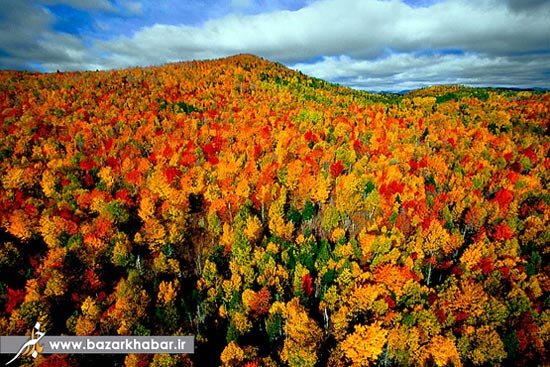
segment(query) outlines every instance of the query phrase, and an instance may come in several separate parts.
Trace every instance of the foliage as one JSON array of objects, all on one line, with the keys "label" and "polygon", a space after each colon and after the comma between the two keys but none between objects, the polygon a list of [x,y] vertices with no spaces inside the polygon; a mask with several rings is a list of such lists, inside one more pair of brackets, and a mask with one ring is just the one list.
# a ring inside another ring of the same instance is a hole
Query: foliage
[{"label": "foliage", "polygon": [[[126,356],[111,364],[270,366],[358,365],[411,366],[549,365],[550,337],[550,93],[436,86],[400,95],[372,95],[316,80],[249,54],[224,59],[178,63],[157,67],[97,72],[43,74],[0,70],[0,328],[4,334],[24,334],[38,320],[49,334],[196,335],[197,353],[189,356]],[[71,357],[47,357],[41,364],[73,365],[90,362]]]}]

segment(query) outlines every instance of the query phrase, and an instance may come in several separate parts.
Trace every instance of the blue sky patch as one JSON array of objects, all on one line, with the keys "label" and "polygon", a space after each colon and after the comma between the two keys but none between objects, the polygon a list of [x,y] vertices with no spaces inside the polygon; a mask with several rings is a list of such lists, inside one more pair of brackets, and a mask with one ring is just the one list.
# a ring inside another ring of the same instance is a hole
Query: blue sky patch
[{"label": "blue sky patch", "polygon": [[90,33],[94,33],[94,19],[91,13],[86,11],[81,10],[65,5],[48,5],[43,7],[45,8],[54,15],[55,21],[52,27],[53,31],[75,35],[81,35]]},{"label": "blue sky patch", "polygon": [[430,7],[431,6],[437,3],[441,2],[441,0],[404,0],[404,4],[405,3],[411,7],[416,8]]},{"label": "blue sky patch", "polygon": [[426,49],[415,51],[415,55],[419,57],[423,57],[422,56],[426,57],[442,56],[447,55],[460,56],[465,54],[464,50],[463,50],[456,48],[446,48],[444,49]]}]

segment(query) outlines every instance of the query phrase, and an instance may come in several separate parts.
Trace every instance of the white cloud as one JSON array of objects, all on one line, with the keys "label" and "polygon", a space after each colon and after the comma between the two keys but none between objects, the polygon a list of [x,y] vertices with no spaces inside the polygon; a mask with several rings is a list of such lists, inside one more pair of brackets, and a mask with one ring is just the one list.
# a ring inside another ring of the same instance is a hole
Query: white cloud
[{"label": "white cloud", "polygon": [[323,55],[327,56],[345,54],[368,59],[381,56],[387,48],[400,52],[408,52],[420,49],[460,48],[466,51],[503,55],[513,52],[527,52],[548,48],[548,35],[550,31],[550,23],[543,13],[511,13],[505,5],[497,6],[493,1],[450,1],[439,3],[427,8],[413,8],[399,1],[351,0],[317,2],[297,11],[278,11],[255,15],[232,15],[210,21],[200,27],[155,25],[141,30],[129,38],[120,38],[97,45],[112,52],[115,60],[119,56],[141,64],[152,58],[159,61],[164,56],[168,61],[174,58],[189,59],[206,55],[221,56],[241,52],[255,53],[276,60],[290,63]]}]

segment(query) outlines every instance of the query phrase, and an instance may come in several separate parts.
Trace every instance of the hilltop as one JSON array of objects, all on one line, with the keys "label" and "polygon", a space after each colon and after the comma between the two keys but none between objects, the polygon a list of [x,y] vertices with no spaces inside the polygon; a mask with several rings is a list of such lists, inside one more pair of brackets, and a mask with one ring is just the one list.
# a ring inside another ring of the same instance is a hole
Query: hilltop
[{"label": "hilltop", "polygon": [[418,366],[547,365],[550,336],[550,183],[550,92],[480,89],[457,86],[438,86],[398,95],[365,93],[329,83],[248,54],[224,59],[175,63],[162,66],[109,71],[42,74],[0,71],[0,335],[25,335],[38,320],[49,335],[195,335],[195,355],[134,355],[124,356],[66,355],[38,356],[36,365],[80,365],[114,361],[124,365],[327,366],[355,365]]}]

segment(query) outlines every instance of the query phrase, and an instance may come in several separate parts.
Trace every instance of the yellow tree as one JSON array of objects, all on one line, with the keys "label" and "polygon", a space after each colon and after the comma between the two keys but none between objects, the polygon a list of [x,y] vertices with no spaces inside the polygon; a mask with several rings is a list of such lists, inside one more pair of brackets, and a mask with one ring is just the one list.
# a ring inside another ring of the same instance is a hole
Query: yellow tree
[{"label": "yellow tree", "polygon": [[426,281],[427,285],[430,285],[433,265],[437,257],[443,257],[448,255],[455,249],[456,245],[460,245],[460,242],[455,241],[451,241],[451,237],[447,230],[442,226],[438,220],[432,220],[428,229],[425,231],[420,239],[422,249],[425,255],[430,257],[429,262],[428,271],[426,277]]},{"label": "yellow tree", "polygon": [[109,313],[109,318],[102,320],[107,328],[111,328],[113,325],[118,326],[117,333],[120,335],[130,335],[132,331],[141,321],[147,314],[147,308],[150,301],[150,297],[142,286],[139,273],[135,270],[131,270],[128,275],[127,279],[123,279],[117,284],[115,294],[116,300],[114,306]]},{"label": "yellow tree", "polygon": [[296,297],[286,304],[286,311],[287,317],[285,325],[285,332],[286,336],[281,354],[281,360],[292,367],[312,367],[316,365],[318,360],[318,353],[322,337],[322,332],[320,328],[314,320],[310,318],[305,309],[299,302],[299,298]]},{"label": "yellow tree", "polygon": [[431,360],[436,366],[442,367],[451,365],[457,367],[463,367],[455,343],[450,339],[440,335],[436,335],[431,340],[429,344],[421,350],[422,365]]},{"label": "yellow tree", "polygon": [[286,202],[287,195],[286,194],[286,188],[281,189],[280,197],[275,201],[271,205],[269,209],[269,228],[271,233],[282,239],[291,240],[294,229],[294,225],[292,221],[286,222],[284,218],[284,206]]},{"label": "yellow tree", "polygon": [[356,325],[354,333],[350,334],[341,344],[341,348],[344,352],[347,358],[352,361],[352,366],[369,366],[375,363],[378,358],[382,354],[383,348],[387,341],[388,331],[381,327],[381,322],[376,322],[370,325]]}]

